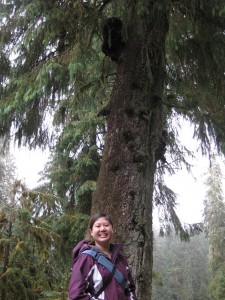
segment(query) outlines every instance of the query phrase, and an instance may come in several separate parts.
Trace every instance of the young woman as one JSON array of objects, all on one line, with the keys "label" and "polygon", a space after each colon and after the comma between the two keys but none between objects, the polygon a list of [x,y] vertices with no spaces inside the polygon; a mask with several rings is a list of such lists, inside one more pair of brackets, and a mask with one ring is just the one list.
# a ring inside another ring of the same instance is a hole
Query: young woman
[{"label": "young woman", "polygon": [[80,299],[87,300],[93,299],[106,300],[137,300],[135,293],[135,288],[127,262],[125,258],[121,253],[121,245],[110,243],[113,233],[113,225],[109,216],[103,213],[100,213],[95,215],[90,219],[89,226],[91,236],[93,240],[92,242],[84,240],[78,243],[72,253],[74,263],[72,268],[72,272],[69,285],[69,300],[76,300]]}]

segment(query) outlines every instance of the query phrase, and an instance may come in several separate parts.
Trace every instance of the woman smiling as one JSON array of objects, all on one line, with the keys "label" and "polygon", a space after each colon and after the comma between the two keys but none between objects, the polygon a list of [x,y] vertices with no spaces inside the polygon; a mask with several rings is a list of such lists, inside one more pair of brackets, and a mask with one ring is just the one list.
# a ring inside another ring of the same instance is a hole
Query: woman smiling
[{"label": "woman smiling", "polygon": [[99,213],[90,218],[89,226],[90,234],[93,240],[93,241],[84,240],[78,243],[72,252],[73,264],[69,287],[69,299],[72,300],[82,299],[87,300],[91,299],[108,300],[137,300],[135,293],[135,288],[129,267],[125,258],[121,252],[122,245],[118,244],[112,244],[111,242],[113,234],[113,224],[111,218],[107,215],[103,213]]}]

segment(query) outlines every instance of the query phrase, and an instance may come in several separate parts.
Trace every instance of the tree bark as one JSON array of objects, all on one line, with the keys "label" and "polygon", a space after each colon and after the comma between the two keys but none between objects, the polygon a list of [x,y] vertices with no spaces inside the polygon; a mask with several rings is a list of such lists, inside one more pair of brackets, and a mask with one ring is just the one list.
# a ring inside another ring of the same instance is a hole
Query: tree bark
[{"label": "tree bark", "polygon": [[156,166],[156,153],[162,136],[163,124],[162,112],[163,108],[163,96],[165,72],[165,38],[168,27],[164,19],[165,15],[161,14],[161,21],[142,32],[132,25],[139,21],[140,16],[134,16],[133,24],[128,25],[128,38],[117,68],[117,74],[109,105],[108,128],[105,148],[96,190],[93,195],[92,212],[108,212],[112,217],[114,222],[115,240],[124,244],[124,250],[132,269],[132,273],[136,281],[138,299],[151,300],[152,255],[153,249],[152,220],[152,205],[154,182],[154,177]]}]

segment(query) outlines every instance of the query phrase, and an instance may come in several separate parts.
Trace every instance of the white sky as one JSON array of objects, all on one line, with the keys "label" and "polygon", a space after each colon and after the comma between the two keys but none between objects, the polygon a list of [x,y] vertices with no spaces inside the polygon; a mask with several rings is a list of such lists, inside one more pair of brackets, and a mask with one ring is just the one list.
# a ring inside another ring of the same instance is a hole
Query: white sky
[{"label": "white sky", "polygon": [[[183,222],[188,223],[197,223],[203,221],[203,202],[205,198],[207,188],[205,184],[207,178],[210,165],[209,159],[207,157],[203,157],[200,151],[199,147],[199,143],[193,139],[193,127],[188,123],[184,122],[182,126],[182,137],[180,133],[180,139],[183,145],[185,145],[189,150],[194,152],[195,158],[187,158],[188,162],[192,165],[191,172],[189,173],[184,169],[177,172],[176,174],[169,177],[166,177],[165,181],[168,187],[174,191],[177,195],[177,211],[178,215]],[[225,158],[217,157],[216,159],[219,164],[223,175],[222,181],[224,182],[225,166]],[[225,188],[223,192],[225,196]]]},{"label": "white sky", "polygon": [[[207,188],[205,184],[206,180],[208,177],[209,166],[209,162],[207,158],[197,157],[194,162],[194,166],[192,169],[192,174],[188,174],[185,170],[180,171],[176,174],[171,177],[166,179],[167,184],[177,195],[177,211],[178,215],[183,222],[188,223],[197,223],[203,221],[203,202],[205,198]],[[220,165],[223,177],[221,181],[225,183],[224,176],[225,172],[225,168],[224,159],[218,158],[217,157],[217,161]],[[225,184],[223,184],[223,195],[225,195]]]},{"label": "white sky", "polygon": [[40,179],[40,177],[39,172],[43,171],[44,167],[48,160],[49,154],[48,150],[44,151],[43,151],[39,149],[33,150],[31,151],[24,147],[19,148],[19,149],[12,147],[11,146],[11,150],[15,159],[16,173],[16,175],[17,179],[21,180],[26,184],[28,188],[33,188],[37,186]]},{"label": "white sky", "polygon": [[177,211],[178,215],[183,222],[188,223],[197,223],[202,221],[203,205],[203,201],[205,197],[206,191],[205,181],[207,177],[206,175],[209,165],[206,159],[201,158],[196,160],[196,165],[192,169],[192,174],[184,170],[179,171],[174,175],[170,177],[167,177],[165,181],[168,187],[176,193],[177,197]]}]

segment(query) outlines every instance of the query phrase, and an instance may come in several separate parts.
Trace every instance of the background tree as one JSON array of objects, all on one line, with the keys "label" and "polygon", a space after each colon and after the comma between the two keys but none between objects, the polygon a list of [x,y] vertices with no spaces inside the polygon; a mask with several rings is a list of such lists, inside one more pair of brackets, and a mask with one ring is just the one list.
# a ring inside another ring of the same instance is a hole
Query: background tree
[{"label": "background tree", "polygon": [[[62,226],[61,227],[61,238],[57,232],[56,220],[52,217],[52,213],[60,221],[59,209],[59,205],[54,205],[57,203],[56,199],[50,200],[43,188],[35,192],[28,191],[21,181],[15,179],[15,169],[12,157],[8,151],[7,154],[1,155],[0,174],[0,195],[1,199],[0,204],[0,296],[2,300],[11,299],[44,299],[53,298],[67,299],[67,295],[66,291],[70,265],[70,260],[63,255],[64,245],[63,241]],[[71,240],[75,240],[81,229],[77,229],[76,233],[70,232]],[[74,229],[75,223],[69,227]]]},{"label": "background tree", "polygon": [[[15,180],[11,188],[8,185],[8,196],[3,199],[6,201],[1,201],[0,210],[0,257],[1,261],[0,268],[0,291],[2,300],[11,299],[15,297],[18,299],[45,299],[55,297],[55,298],[67,299],[67,294],[64,293],[68,278],[69,272],[64,272],[65,264],[69,270],[69,265],[66,265],[63,254],[61,252],[62,239],[56,232],[52,218],[46,213],[47,209],[43,209],[44,205],[39,209],[41,194],[33,193],[27,191],[20,181]],[[34,217],[33,210],[34,206],[36,211],[42,212]]]},{"label": "background tree", "polygon": [[225,286],[224,278],[225,274],[225,256],[224,251],[225,243],[224,239],[225,231],[225,225],[224,221],[225,215],[225,205],[223,196],[222,173],[219,165],[214,158],[212,162],[211,168],[209,170],[209,175],[206,181],[207,190],[206,197],[204,203],[204,219],[206,231],[209,243],[209,255],[210,261],[211,279],[209,287],[211,299],[215,299],[219,300],[224,298]]},{"label": "background tree", "polygon": [[155,238],[153,256],[153,266],[154,270],[152,299],[157,300],[163,299],[168,300],[174,299],[181,300],[203,300],[210,299],[208,289],[209,280],[208,255],[208,241],[203,233],[195,236],[191,237],[189,242],[185,243],[181,242],[174,232],[169,236],[163,237],[159,236],[157,231],[155,231]]},{"label": "background tree", "polygon": [[[10,190],[12,189],[13,183],[15,179],[14,174],[15,169],[12,158],[9,154],[8,147],[3,147],[4,143],[4,139],[0,139],[0,197],[1,201],[0,204],[0,208],[4,207],[6,205],[11,205],[11,195]],[[7,218],[2,208],[0,211],[0,225],[5,224],[5,230],[1,230],[0,235],[1,259],[1,275],[7,271],[9,262],[9,256],[10,250],[9,239],[11,238],[12,230],[12,224],[11,220],[7,219]],[[1,298],[6,300],[6,279],[1,280]]]},{"label": "background tree", "polygon": [[[68,192],[74,204],[78,203],[78,189],[81,197],[83,190],[81,186],[88,188],[88,196],[93,188],[93,184],[75,181],[72,173],[77,165],[78,152],[85,146],[95,147],[97,156],[102,154],[102,141],[106,141],[97,186],[93,196],[91,211],[103,210],[109,212],[115,221],[116,238],[125,244],[125,249],[133,270],[138,289],[138,294],[141,299],[150,299],[151,291],[152,249],[153,245],[152,230],[152,210],[155,173],[159,170],[161,175],[166,168],[170,172],[184,161],[181,149],[176,141],[176,127],[172,126],[171,119],[180,114],[195,125],[195,137],[200,140],[203,154],[209,153],[212,138],[220,150],[224,150],[224,28],[224,2],[220,0],[212,1],[135,0],[113,1],[48,1],[40,0],[27,2],[19,1],[1,2],[1,91],[0,114],[3,133],[13,124],[17,141],[33,147],[59,144],[55,162],[59,167],[64,166],[68,181],[62,184],[62,172],[55,172],[54,190],[63,194],[66,200]],[[110,57],[104,58],[101,47],[101,27],[109,17],[117,17],[123,21],[113,39],[111,29],[104,32],[103,51]],[[77,136],[79,127],[85,114],[94,120],[88,131]],[[103,117],[107,117],[107,136],[104,137],[105,129]],[[90,197],[82,209],[89,210]],[[116,40],[115,45],[107,44],[109,36],[111,41]],[[97,161],[92,160],[93,164],[98,171]],[[48,126],[50,121],[55,127]],[[95,180],[96,172],[91,180]],[[173,214],[172,220],[177,219]],[[168,153],[165,158],[165,149]],[[82,160],[87,163],[91,160]]]}]

